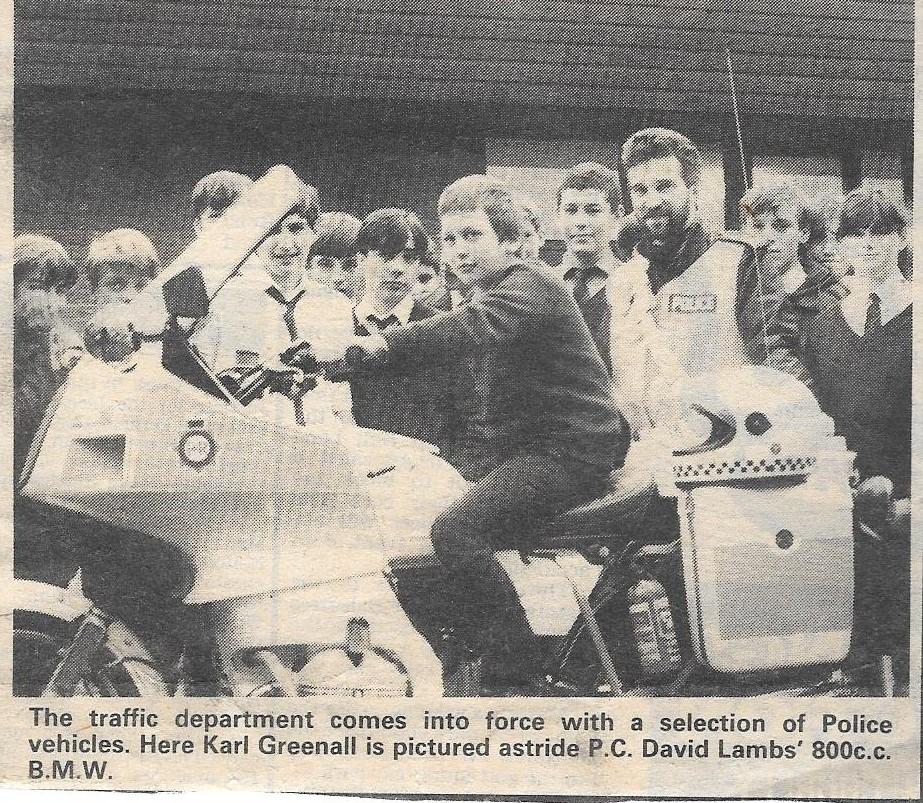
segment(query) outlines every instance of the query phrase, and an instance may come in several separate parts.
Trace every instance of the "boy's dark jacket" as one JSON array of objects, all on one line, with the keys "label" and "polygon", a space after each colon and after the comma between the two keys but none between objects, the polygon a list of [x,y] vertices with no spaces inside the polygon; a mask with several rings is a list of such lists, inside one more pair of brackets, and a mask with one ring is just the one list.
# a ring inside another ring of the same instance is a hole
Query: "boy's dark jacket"
[{"label": "boy's dark jacket", "polygon": [[435,364],[453,364],[469,371],[473,391],[462,400],[464,426],[460,432],[455,461],[466,478],[478,479],[520,451],[545,451],[568,456],[607,470],[621,464],[628,446],[628,428],[615,403],[610,378],[574,298],[562,282],[539,264],[514,264],[474,292],[470,302],[410,325],[384,331],[390,371],[419,370]]}]

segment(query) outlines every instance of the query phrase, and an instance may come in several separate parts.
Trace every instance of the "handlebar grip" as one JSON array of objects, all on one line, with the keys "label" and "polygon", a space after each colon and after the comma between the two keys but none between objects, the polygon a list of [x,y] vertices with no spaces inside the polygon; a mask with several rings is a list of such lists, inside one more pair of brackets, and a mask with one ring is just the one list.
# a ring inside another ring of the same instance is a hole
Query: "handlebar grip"
[{"label": "handlebar grip", "polygon": [[317,373],[319,370],[319,364],[313,353],[313,350],[310,343],[303,341],[303,342],[292,345],[280,354],[280,359],[283,363],[306,373]]}]

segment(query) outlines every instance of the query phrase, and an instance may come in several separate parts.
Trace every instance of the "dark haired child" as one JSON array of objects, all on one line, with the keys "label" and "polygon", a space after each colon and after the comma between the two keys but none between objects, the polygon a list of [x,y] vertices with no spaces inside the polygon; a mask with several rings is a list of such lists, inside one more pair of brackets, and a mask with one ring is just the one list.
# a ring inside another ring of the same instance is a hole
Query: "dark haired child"
[{"label": "dark haired child", "polygon": [[415,372],[464,360],[470,368],[473,386],[455,462],[473,483],[469,491],[436,519],[431,534],[436,554],[453,576],[456,602],[484,650],[490,642],[488,634],[502,631],[508,644],[524,644],[520,657],[532,672],[528,635],[511,621],[512,603],[493,557],[497,550],[507,548],[530,549],[540,536],[542,527],[557,513],[605,492],[611,471],[622,464],[629,443],[625,423],[614,401],[609,376],[578,307],[565,285],[536,263],[525,263],[521,256],[521,214],[511,193],[501,182],[487,176],[468,176],[448,186],[439,199],[443,257],[469,298],[456,309],[402,326],[390,326],[367,338],[356,338],[352,347],[365,355],[362,361],[392,371]]},{"label": "dark haired child", "polygon": [[221,170],[210,174],[202,178],[193,189],[191,200],[194,226],[197,234],[202,231],[218,218],[249,189],[253,182],[248,176],[233,171]]},{"label": "dark haired child", "polygon": [[563,234],[566,248],[561,267],[564,280],[574,296],[587,323],[597,347],[607,367],[611,369],[611,302],[608,285],[617,264],[612,248],[618,220],[623,214],[622,200],[618,174],[598,163],[583,163],[575,166],[567,172],[557,193],[558,222]]},{"label": "dark haired child", "polygon": [[356,238],[362,222],[357,218],[344,213],[328,212],[320,215],[317,226],[317,238],[311,247],[308,256],[308,276],[345,295],[355,303],[362,296],[363,288],[362,274],[357,265],[356,256]]},{"label": "dark haired child", "polygon": [[53,396],[81,351],[79,337],[63,322],[61,313],[66,301],[63,294],[75,284],[77,275],[75,263],[63,247],[55,241],[43,236],[27,234],[14,238],[13,290],[14,304],[14,477],[18,477],[30,445]]},{"label": "dark haired child", "polygon": [[[401,209],[381,209],[370,214],[362,223],[356,238],[356,259],[364,277],[365,292],[354,309],[354,325],[357,336],[378,333],[432,317],[438,311],[412,297],[412,287],[423,265],[434,262],[430,240],[417,216]],[[376,366],[365,366],[350,378],[354,420],[358,425],[413,437],[436,445],[445,459],[452,460],[456,431],[462,423],[456,402],[461,375],[452,364],[434,364],[431,369],[413,372],[392,371]]]},{"label": "dark haired child", "polygon": [[842,280],[846,294],[827,294],[803,333],[805,359],[818,400],[856,456],[860,500],[866,487],[891,488],[898,504],[875,525],[882,540],[856,539],[856,620],[853,650],[858,660],[883,652],[893,655],[895,676],[900,686],[908,683],[908,655],[911,557],[909,517],[912,453],[912,288],[902,269],[911,263],[907,237],[911,219],[902,204],[874,187],[861,187],[846,196],[835,233],[848,269]]}]

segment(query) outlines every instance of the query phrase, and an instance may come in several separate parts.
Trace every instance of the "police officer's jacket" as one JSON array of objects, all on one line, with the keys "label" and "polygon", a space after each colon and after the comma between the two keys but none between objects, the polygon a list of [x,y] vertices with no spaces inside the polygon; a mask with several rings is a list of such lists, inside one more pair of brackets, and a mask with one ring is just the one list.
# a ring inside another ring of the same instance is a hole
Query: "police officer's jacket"
[{"label": "police officer's jacket", "polygon": [[779,328],[778,311],[783,296],[780,287],[763,279],[752,247],[727,235],[709,247],[706,239],[700,253],[685,254],[689,263],[654,291],[650,282],[649,261],[636,249],[613,277],[609,295],[613,303],[611,352],[617,399],[635,431],[658,423],[685,379],[738,364],[767,362],[768,355],[787,349]]}]

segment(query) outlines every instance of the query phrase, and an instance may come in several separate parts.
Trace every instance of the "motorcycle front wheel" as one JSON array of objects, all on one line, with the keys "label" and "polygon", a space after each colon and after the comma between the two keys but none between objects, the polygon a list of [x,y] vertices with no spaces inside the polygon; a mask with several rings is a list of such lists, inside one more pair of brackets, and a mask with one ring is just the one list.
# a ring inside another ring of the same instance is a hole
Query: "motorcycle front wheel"
[{"label": "motorcycle front wheel", "polygon": [[[13,624],[13,695],[23,697],[38,697],[43,695],[63,653],[73,640],[77,624],[45,614],[32,611],[15,610]],[[109,697],[162,696],[169,694],[164,677],[150,661],[140,656],[128,654],[116,646],[118,639],[108,638],[90,658],[86,669],[77,681],[74,696]],[[125,627],[115,624],[116,629]]]}]

